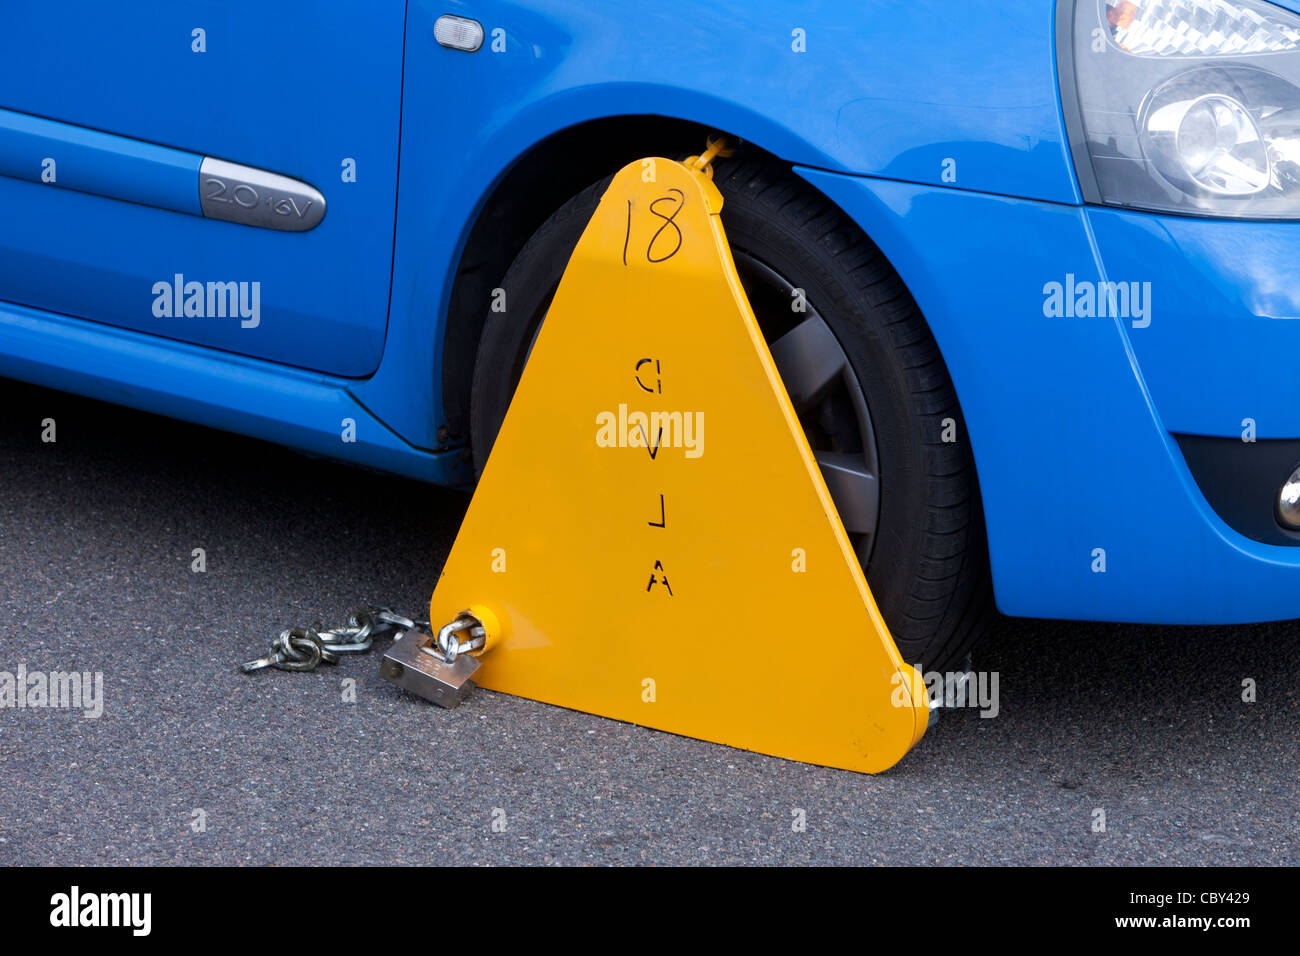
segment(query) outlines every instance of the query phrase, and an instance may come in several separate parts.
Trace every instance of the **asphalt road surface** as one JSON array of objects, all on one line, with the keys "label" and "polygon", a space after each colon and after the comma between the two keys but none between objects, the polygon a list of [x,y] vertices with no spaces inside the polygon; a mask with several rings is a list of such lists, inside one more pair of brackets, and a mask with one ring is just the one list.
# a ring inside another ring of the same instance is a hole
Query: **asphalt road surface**
[{"label": "asphalt road surface", "polygon": [[[103,672],[103,716],[53,709],[0,709],[0,864],[761,863],[1300,864],[1300,624],[1187,629],[1001,620],[975,657],[975,669],[999,673],[999,714],[983,720],[975,709],[950,712],[894,771],[874,777],[796,764],[479,690],[457,711],[442,712],[379,679],[375,653],[309,674],[238,672],[286,624],[338,618],[361,599],[423,609],[467,503],[467,496],[314,460],[265,444],[0,379],[0,670]],[[41,441],[45,418],[56,419],[56,442]],[[206,572],[191,571],[195,547],[206,551]],[[356,701],[343,701],[342,680],[356,679]],[[1257,682],[1256,703],[1241,700],[1246,678]]]}]

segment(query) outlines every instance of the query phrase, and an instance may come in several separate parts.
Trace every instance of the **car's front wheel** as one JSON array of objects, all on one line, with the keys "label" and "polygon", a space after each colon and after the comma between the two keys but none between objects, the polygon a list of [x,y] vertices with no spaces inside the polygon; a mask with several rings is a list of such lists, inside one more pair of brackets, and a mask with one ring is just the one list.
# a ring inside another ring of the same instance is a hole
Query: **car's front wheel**
[{"label": "car's front wheel", "polygon": [[[956,396],[940,352],[913,299],[881,253],[849,218],[788,168],[763,160],[740,158],[715,162],[715,181],[724,197],[722,218],[741,280],[880,608],[905,660],[937,670],[960,661],[993,615],[987,553],[975,469]],[[518,255],[502,282],[510,309],[489,314],[478,351],[472,391],[471,436],[477,468],[486,462],[531,348],[571,254],[608,185],[606,178],[574,197],[541,226]]]}]

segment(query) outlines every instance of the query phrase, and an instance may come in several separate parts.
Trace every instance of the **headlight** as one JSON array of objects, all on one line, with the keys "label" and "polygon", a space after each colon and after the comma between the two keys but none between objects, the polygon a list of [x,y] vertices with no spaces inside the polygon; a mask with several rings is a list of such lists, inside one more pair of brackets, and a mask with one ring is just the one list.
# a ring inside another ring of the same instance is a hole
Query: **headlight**
[{"label": "headlight", "polygon": [[1300,16],[1261,0],[1073,0],[1060,0],[1062,93],[1080,180],[1087,202],[1207,216],[1271,219],[1300,218]]}]

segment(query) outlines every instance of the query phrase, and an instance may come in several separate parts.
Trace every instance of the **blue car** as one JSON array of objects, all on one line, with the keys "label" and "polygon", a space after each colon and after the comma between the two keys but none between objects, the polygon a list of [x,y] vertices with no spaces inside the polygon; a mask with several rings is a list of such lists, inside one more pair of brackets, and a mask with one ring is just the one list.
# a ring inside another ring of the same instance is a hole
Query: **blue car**
[{"label": "blue car", "polygon": [[63,2],[10,2],[0,14],[0,374],[278,442],[305,452],[441,484],[470,486],[485,460],[568,257],[613,171],[642,156],[687,157],[720,134],[737,149],[714,166],[738,271],[887,622],[907,660],[937,666],[960,660],[994,614],[1109,621],[1226,624],[1300,617],[1300,0],[867,0],[790,5],[758,0],[629,5],[573,0],[369,0],[365,2]]}]

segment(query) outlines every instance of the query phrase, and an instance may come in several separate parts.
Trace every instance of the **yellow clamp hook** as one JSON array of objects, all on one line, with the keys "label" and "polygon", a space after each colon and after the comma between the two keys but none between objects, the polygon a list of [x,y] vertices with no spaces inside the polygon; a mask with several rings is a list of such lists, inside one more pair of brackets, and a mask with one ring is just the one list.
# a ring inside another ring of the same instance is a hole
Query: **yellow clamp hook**
[{"label": "yellow clamp hook", "polygon": [[713,176],[712,159],[719,157],[729,157],[733,155],[735,150],[727,145],[727,139],[721,135],[708,137],[706,141],[706,149],[701,155],[690,157],[684,161],[684,165],[705,174],[711,180]]}]

